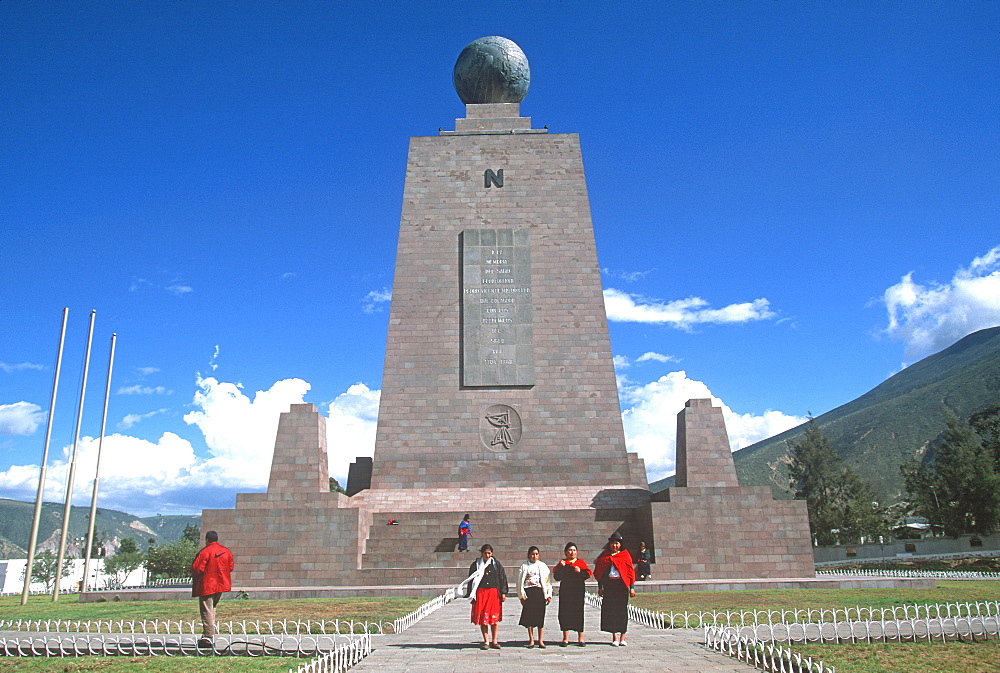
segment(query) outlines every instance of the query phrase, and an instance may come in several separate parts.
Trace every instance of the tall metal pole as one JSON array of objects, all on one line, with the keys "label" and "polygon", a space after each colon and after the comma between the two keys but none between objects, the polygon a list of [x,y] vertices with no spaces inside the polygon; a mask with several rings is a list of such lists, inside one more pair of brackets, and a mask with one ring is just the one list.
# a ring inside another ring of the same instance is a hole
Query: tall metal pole
[{"label": "tall metal pole", "polygon": [[116,339],[116,332],[111,335],[109,362],[103,411],[97,452],[95,474],[93,485],[85,556],[84,573],[81,585],[81,592],[88,590],[89,577],[95,529],[97,502],[99,487],[101,458],[103,442],[105,433],[115,351]]},{"label": "tall metal pole", "polygon": [[61,578],[64,561],[76,467],[76,463],[80,436],[87,380],[88,376],[91,350],[96,310],[92,310],[91,315],[84,361],[84,366],[73,445],[71,456],[67,483],[59,550],[55,574],[52,600],[57,602],[60,589]]},{"label": "tall metal pole", "polygon": [[46,479],[47,462],[56,400],[69,310],[68,307],[64,307],[51,396],[47,424],[44,441],[39,480],[29,544],[28,554],[21,600],[21,606],[26,605],[29,593],[43,498]]}]

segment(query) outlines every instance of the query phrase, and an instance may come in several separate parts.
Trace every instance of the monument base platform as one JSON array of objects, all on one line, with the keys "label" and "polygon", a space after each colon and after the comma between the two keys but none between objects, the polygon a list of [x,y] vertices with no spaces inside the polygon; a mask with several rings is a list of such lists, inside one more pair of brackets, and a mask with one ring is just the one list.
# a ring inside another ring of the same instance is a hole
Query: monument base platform
[{"label": "monument base platform", "polygon": [[[793,589],[877,589],[896,588],[919,589],[936,587],[936,580],[930,578],[858,577],[838,577],[778,578],[754,578],[719,580],[645,581],[636,583],[636,593],[656,593]],[[234,586],[233,592],[246,592],[250,600],[369,597],[423,597],[432,598],[442,594],[454,584],[435,585],[277,587],[258,587]],[[156,589],[126,589],[118,591],[83,592],[79,602],[191,600],[190,588],[160,588]],[[596,582],[587,586],[589,591],[596,592]],[[558,585],[554,591],[558,595]]]}]

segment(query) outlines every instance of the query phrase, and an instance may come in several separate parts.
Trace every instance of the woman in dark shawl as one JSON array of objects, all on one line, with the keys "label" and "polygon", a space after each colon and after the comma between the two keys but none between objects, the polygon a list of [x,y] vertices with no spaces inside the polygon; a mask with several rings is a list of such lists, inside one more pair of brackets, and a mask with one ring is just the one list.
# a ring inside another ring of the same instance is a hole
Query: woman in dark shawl
[{"label": "woman in dark shawl", "polygon": [[578,550],[574,542],[568,542],[564,549],[565,558],[553,567],[553,576],[559,583],[559,602],[558,615],[562,638],[561,646],[566,647],[569,643],[569,631],[578,632],[578,643],[581,647],[585,645],[584,626],[584,604],[585,582],[592,574],[586,563],[578,557]]}]

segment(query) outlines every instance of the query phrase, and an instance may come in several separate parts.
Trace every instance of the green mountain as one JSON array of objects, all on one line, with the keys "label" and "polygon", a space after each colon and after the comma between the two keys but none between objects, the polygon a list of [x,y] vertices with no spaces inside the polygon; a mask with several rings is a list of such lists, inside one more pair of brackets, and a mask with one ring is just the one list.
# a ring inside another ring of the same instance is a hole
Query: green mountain
[{"label": "green mountain", "polygon": [[[815,419],[840,456],[888,502],[899,500],[904,489],[899,466],[911,457],[921,456],[944,428],[944,409],[948,408],[964,419],[983,407],[1000,403],[1000,326],[970,334],[951,346],[904,369],[864,395]],[[791,498],[787,483],[788,441],[797,438],[803,431],[802,425],[742,449],[733,455],[741,484],[771,487],[776,497]],[[650,485],[656,491],[672,485],[673,476]]]},{"label": "green mountain", "polygon": [[[186,525],[200,526],[200,516],[158,516],[141,518],[122,512],[101,508],[96,511],[95,533],[97,538],[105,541],[106,552],[110,554],[118,549],[123,538],[128,537],[135,539],[141,550],[147,548],[151,539],[158,543],[168,542],[180,539]],[[34,509],[33,503],[0,498],[0,558],[26,558]],[[37,547],[38,551],[50,550],[57,551],[62,524],[63,504],[45,502],[42,506]],[[88,527],[89,507],[72,507],[67,536],[70,541],[67,545],[68,554],[78,557],[84,545]]]}]

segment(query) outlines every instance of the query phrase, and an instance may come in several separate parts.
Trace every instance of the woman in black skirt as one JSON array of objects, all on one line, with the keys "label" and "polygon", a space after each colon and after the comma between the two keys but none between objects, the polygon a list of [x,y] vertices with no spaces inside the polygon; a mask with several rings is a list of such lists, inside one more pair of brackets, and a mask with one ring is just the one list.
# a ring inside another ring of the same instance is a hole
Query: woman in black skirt
[{"label": "woman in black skirt", "polygon": [[635,573],[631,556],[622,546],[622,536],[616,532],[610,537],[604,552],[596,560],[594,573],[598,583],[598,595],[603,597],[601,612],[601,630],[612,634],[612,646],[626,646],[625,635],[627,630],[628,618],[627,610],[629,598],[635,596]]},{"label": "woman in black skirt", "polygon": [[576,631],[578,635],[578,645],[582,647],[585,643],[584,630],[584,606],[585,582],[591,575],[591,571],[585,562],[578,557],[578,550],[574,542],[568,542],[564,549],[564,558],[553,569],[553,578],[560,582],[560,596],[558,613],[560,628],[562,632],[562,647],[569,645],[569,631]]},{"label": "woman in black skirt", "polygon": [[544,623],[546,607],[552,598],[552,589],[551,574],[547,566],[539,561],[540,553],[538,547],[532,545],[528,550],[526,562],[522,563],[519,569],[517,584],[518,595],[522,605],[522,610],[519,625],[526,627],[528,631],[529,641],[528,648],[534,647],[536,643],[533,629],[537,628],[537,644],[539,648],[546,648],[543,639]]}]

